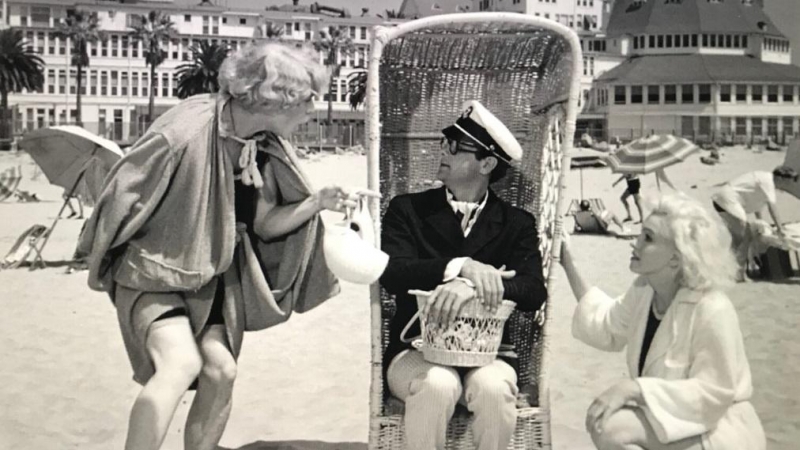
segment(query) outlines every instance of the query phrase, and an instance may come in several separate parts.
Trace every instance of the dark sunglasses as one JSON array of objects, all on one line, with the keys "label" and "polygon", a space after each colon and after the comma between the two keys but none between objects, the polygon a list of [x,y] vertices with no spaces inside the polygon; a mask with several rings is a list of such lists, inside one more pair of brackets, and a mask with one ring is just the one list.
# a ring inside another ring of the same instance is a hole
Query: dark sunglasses
[{"label": "dark sunglasses", "polygon": [[445,149],[445,145],[448,151],[451,155],[455,155],[460,152],[469,153],[478,153],[482,152],[479,149],[475,148],[474,149],[464,145],[459,145],[459,142],[443,136],[440,140],[440,147]]}]

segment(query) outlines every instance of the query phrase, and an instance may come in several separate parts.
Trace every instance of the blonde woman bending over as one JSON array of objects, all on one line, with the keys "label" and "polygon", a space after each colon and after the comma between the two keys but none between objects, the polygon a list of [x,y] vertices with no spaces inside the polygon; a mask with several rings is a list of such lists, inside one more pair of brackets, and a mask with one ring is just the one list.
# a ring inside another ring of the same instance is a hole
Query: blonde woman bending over
[{"label": "blonde woman bending over", "polygon": [[338,186],[311,191],[286,138],[310,116],[317,93],[325,90],[329,74],[314,51],[276,42],[247,45],[227,58],[219,71],[220,94],[191,97],[160,116],[110,173],[100,199],[81,239],[80,250],[88,255],[90,287],[108,292],[116,311],[135,380],[144,386],[132,407],[125,449],[130,450],[154,450],[160,448],[177,406],[186,391],[196,386],[197,392],[188,415],[184,436],[186,450],[216,450],[231,410],[231,398],[244,331],[262,329],[285,321],[293,311],[304,312],[339,292],[337,282],[324,264],[319,243],[323,229],[318,213],[325,209],[339,211],[357,204]]},{"label": "blonde woman bending over", "polygon": [[587,413],[586,427],[599,450],[765,450],[766,444],[761,422],[749,400],[752,394],[751,376],[736,312],[722,288],[732,283],[736,270],[735,260],[730,250],[730,235],[711,213],[683,193],[659,197],[643,225],[642,232],[632,247],[630,270],[638,276],[625,295],[616,299],[583,281],[567,241],[562,247],[562,263],[574,295],[579,301],[573,318],[572,331],[574,336],[589,345],[605,351],[625,350],[630,377],[609,388],[593,401]]}]

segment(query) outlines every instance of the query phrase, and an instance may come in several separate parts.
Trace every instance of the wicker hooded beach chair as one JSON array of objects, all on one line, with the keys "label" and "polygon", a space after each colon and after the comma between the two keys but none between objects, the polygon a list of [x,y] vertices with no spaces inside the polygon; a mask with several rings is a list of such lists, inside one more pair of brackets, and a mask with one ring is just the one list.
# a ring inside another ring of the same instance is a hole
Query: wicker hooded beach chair
[{"label": "wicker hooded beach chair", "polygon": [[[382,198],[369,203],[378,236],[381,217],[393,196],[430,189],[438,167],[441,130],[455,121],[465,100],[479,100],[513,131],[525,151],[522,161],[514,165],[505,178],[491,186],[499,196],[537,217],[545,275],[549,286],[553,278],[553,264],[557,257],[561,224],[563,172],[574,132],[582,60],[578,37],[567,28],[550,21],[520,14],[502,13],[473,13],[444,15],[408,22],[393,28],[375,27],[369,69],[367,106],[369,189],[380,190]],[[508,323],[518,357],[519,390],[517,427],[510,449],[550,449],[545,319],[547,307],[535,313],[514,312]],[[404,449],[403,403],[391,397],[383,380],[383,353],[388,341],[388,324],[394,310],[394,300],[376,283],[371,288],[372,332],[372,365],[370,449]],[[448,428],[447,449],[474,449],[469,412],[458,409]]]}]

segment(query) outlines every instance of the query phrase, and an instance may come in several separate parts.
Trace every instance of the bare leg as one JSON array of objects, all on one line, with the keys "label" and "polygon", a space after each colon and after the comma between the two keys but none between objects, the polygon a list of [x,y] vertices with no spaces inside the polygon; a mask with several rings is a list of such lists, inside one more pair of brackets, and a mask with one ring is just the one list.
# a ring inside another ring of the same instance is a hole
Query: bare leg
[{"label": "bare leg", "polygon": [[233,386],[237,370],[236,362],[232,355],[227,342],[225,325],[211,325],[201,336],[199,345],[203,360],[203,366],[199,379],[198,389],[187,419],[184,441],[186,450],[214,450],[221,438],[231,411]]},{"label": "bare leg", "polygon": [[125,447],[126,450],[156,450],[160,448],[180,399],[200,372],[202,361],[187,317],[180,316],[154,322],[147,334],[146,347],[155,367],[155,373],[145,385],[133,405]]},{"label": "bare leg", "polygon": [[632,218],[630,208],[627,198],[631,195],[630,194],[627,189],[623,192],[623,193],[620,199],[626,211],[627,215],[625,221],[632,220]]},{"label": "bare leg", "polygon": [[634,202],[638,210],[639,214],[639,222],[643,222],[644,217],[643,216],[643,210],[641,204],[641,195],[637,193],[638,194],[633,194]]},{"label": "bare leg", "polygon": [[630,408],[626,407],[611,416],[607,421],[601,434],[592,431],[591,437],[598,450],[703,450],[702,441],[700,435],[665,444],[659,441],[652,427],[643,412],[637,408]]},{"label": "bare leg", "polygon": [[76,201],[78,205],[79,211],[78,219],[82,219],[84,218],[84,214],[82,202],[80,198],[81,197],[76,197]]}]

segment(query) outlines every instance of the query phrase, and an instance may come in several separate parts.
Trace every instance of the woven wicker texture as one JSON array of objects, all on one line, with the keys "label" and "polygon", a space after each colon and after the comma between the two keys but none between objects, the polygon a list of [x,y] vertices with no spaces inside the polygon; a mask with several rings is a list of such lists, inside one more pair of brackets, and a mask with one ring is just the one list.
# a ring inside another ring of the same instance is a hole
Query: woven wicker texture
[{"label": "woven wicker texture", "polygon": [[[539,23],[522,23],[500,20],[458,21],[462,14],[449,21],[438,21],[426,28],[402,34],[386,42],[380,55],[378,85],[381,129],[379,161],[382,216],[391,198],[400,194],[432,188],[439,162],[441,129],[455,122],[464,101],[478,99],[515,134],[524,151],[523,159],[514,165],[503,180],[491,186],[502,199],[536,216],[540,236],[545,278],[550,281],[552,237],[558,235],[561,224],[558,212],[562,166],[566,140],[568,113],[575,103],[575,40],[567,39],[565,32],[541,27]],[[519,376],[518,423],[510,449],[550,449],[549,411],[542,381],[546,307],[536,313],[513,312],[507,323],[519,359],[517,368]],[[388,342],[388,324],[395,310],[393,299],[385,291],[375,288],[372,292],[373,325],[381,328],[373,331],[373,404],[370,431],[370,448],[403,449],[404,442],[402,402],[389,397],[384,385],[381,356]],[[469,413],[459,408],[448,429],[447,449],[474,449]]]}]

